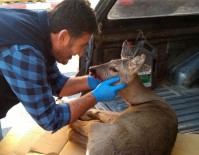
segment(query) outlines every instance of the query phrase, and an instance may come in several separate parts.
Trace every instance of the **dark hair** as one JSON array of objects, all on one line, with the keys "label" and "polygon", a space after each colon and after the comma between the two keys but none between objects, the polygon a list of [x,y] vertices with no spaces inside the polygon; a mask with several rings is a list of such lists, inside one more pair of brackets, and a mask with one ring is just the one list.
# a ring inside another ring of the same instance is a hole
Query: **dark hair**
[{"label": "dark hair", "polygon": [[63,0],[63,1],[59,3],[56,7],[48,12],[50,28],[50,31],[53,33],[57,33],[62,30],[65,29],[67,29],[69,33],[72,37],[78,37],[82,35],[84,33],[90,33],[90,34],[94,33],[98,33],[98,28],[96,19],[94,11],[90,6],[87,0]]}]

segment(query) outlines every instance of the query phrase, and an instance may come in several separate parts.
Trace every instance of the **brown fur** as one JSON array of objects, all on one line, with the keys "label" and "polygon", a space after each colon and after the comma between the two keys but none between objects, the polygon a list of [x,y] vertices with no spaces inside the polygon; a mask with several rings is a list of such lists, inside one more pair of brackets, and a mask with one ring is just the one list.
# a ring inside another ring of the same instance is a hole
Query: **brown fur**
[{"label": "brown fur", "polygon": [[175,113],[167,103],[153,92],[142,84],[136,72],[141,69],[144,62],[145,57],[144,55],[138,56],[132,59],[127,59],[115,60],[105,64],[93,67],[90,70],[92,75],[103,80],[115,76],[120,76],[120,82],[126,82],[127,86],[119,93],[129,106],[125,111],[121,113],[92,109],[87,112],[83,120],[79,120],[70,125],[71,131],[69,136],[70,140],[79,144],[87,149],[87,155],[170,155],[176,139],[177,131],[177,121]]}]

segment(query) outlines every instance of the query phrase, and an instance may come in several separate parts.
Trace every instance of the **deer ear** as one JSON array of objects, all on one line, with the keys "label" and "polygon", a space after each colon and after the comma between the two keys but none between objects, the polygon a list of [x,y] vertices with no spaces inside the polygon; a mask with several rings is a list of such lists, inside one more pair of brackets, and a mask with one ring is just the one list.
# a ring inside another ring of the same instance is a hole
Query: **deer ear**
[{"label": "deer ear", "polygon": [[[121,54],[121,59],[130,58],[128,57],[133,54],[130,53],[132,53],[131,50],[131,49],[128,44],[128,41],[126,40],[123,42]],[[132,56],[132,57],[133,57],[134,56]]]},{"label": "deer ear", "polygon": [[146,57],[143,53],[141,56],[137,56],[134,58],[130,60],[129,66],[130,70],[134,72],[135,73],[136,73],[140,70],[143,65],[145,61]]}]

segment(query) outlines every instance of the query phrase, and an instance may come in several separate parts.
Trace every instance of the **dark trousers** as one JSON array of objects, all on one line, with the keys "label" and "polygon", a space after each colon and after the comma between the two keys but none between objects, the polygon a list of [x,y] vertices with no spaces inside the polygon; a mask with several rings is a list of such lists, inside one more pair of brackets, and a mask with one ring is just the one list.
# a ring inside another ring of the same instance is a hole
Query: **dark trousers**
[{"label": "dark trousers", "polygon": [[0,141],[3,139],[1,126],[1,119],[0,122]]},{"label": "dark trousers", "polygon": [[5,78],[0,74],[0,119],[5,117],[7,112],[8,112],[9,109],[15,105],[20,102],[16,96],[13,92],[9,85],[8,84]]}]

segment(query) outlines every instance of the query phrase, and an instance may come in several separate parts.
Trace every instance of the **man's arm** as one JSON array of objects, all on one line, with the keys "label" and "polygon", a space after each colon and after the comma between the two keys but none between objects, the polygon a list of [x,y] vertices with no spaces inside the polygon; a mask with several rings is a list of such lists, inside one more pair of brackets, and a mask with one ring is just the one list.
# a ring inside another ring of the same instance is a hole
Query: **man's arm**
[{"label": "man's arm", "polygon": [[79,77],[70,77],[64,85],[60,92],[59,96],[68,96],[76,94],[82,91],[88,90],[89,89],[88,82],[88,76],[83,76]]},{"label": "man's arm", "polygon": [[75,94],[80,92],[83,91],[90,89],[91,90],[95,89],[101,82],[101,81],[93,77],[89,76],[83,76],[79,77],[73,77],[67,80],[67,81],[63,87],[59,95],[60,96],[67,96]]},{"label": "man's arm", "polygon": [[[10,48],[5,48],[1,53],[4,55],[0,61],[0,69],[13,91],[24,106],[25,108],[32,117],[40,126],[46,130],[56,131],[69,123],[73,122],[75,120],[99,101],[107,101],[112,100],[122,86],[117,85],[115,86],[111,85],[119,80],[117,79],[112,79],[105,81],[98,85],[96,89],[82,97],[73,101],[69,101],[69,103],[61,104],[55,104],[55,100],[52,95],[52,91],[56,92],[60,90],[59,88],[62,88],[67,78],[62,77],[59,81],[57,78],[52,78],[55,77],[60,76],[59,73],[52,73],[50,77],[47,76],[47,67],[43,60],[42,56],[38,51],[31,47],[27,45],[22,46],[14,45]],[[51,85],[60,81],[61,81],[53,90],[49,83],[48,79],[51,79]],[[83,86],[84,89],[88,86]],[[82,82],[88,84],[89,86],[88,82]],[[74,87],[70,87],[71,90]],[[22,51],[25,50],[26,52]]]},{"label": "man's arm", "polygon": [[80,117],[82,115],[96,104],[96,100],[94,96],[93,97],[92,93],[87,93],[87,94],[81,97],[74,100],[72,100],[66,103],[70,104],[69,105],[70,109],[70,119],[69,123],[71,123],[78,119],[78,117]]},{"label": "man's arm", "polygon": [[[2,58],[0,61],[0,69],[2,73],[6,79],[11,88],[16,95],[27,111],[38,124],[39,125],[46,130],[52,131],[56,131],[62,127],[68,124],[70,120],[70,108],[68,104],[55,104],[55,100],[52,94],[60,89],[64,84],[67,79],[63,77],[60,83],[57,87],[53,90],[48,81],[47,71],[47,67],[44,61],[43,55],[37,50],[27,45],[23,45],[19,46],[18,45],[14,45],[10,48],[5,47],[2,52],[1,50]],[[51,74],[51,78],[55,76],[56,77],[58,76],[55,74]],[[57,82],[56,79],[50,83],[52,84]]]}]

